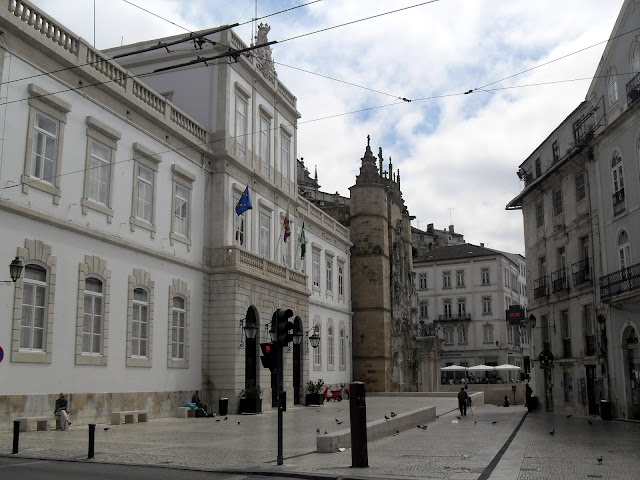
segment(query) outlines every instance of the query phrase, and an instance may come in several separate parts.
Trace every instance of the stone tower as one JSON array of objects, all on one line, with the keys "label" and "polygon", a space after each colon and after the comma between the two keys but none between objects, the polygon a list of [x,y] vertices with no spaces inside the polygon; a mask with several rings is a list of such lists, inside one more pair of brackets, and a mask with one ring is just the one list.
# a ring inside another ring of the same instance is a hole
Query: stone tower
[{"label": "stone tower", "polygon": [[351,271],[353,322],[353,379],[365,382],[368,391],[418,391],[431,384],[420,372],[433,371],[432,364],[436,359],[437,342],[431,333],[425,331],[417,321],[417,300],[412,265],[410,216],[402,198],[400,187],[400,173],[393,174],[391,158],[387,171],[383,171],[382,148],[376,158],[372,152],[369,137],[356,182],[350,189],[350,228],[352,244]]}]

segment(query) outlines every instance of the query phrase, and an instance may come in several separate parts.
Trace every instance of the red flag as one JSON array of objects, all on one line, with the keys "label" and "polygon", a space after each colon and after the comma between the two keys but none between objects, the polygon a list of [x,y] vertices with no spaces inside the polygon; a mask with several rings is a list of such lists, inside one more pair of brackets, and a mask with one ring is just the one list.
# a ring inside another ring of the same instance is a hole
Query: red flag
[{"label": "red flag", "polygon": [[284,235],[284,242],[286,243],[291,233],[290,230],[289,210],[288,207],[283,221]]}]

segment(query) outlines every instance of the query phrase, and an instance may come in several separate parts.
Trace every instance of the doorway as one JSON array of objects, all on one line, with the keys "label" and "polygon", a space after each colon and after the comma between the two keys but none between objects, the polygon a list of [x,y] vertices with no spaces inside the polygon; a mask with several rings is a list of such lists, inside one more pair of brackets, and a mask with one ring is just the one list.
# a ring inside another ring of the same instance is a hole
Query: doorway
[{"label": "doorway", "polygon": [[585,365],[586,373],[586,386],[587,390],[588,412],[591,415],[598,415],[599,412],[596,397],[596,365]]}]

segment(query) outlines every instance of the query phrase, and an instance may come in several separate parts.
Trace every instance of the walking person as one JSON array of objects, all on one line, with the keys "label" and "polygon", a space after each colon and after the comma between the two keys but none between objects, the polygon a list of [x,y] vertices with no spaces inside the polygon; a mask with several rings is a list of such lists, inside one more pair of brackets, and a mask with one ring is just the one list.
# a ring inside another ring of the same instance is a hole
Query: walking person
[{"label": "walking person", "polygon": [[60,393],[59,398],[55,402],[55,407],[54,414],[60,417],[60,426],[61,430],[66,430],[67,425],[71,425],[71,423],[68,419],[68,413],[67,411],[69,407],[67,398],[64,393]]},{"label": "walking person", "polygon": [[529,383],[527,382],[525,386],[525,400],[526,398],[525,406],[528,410],[530,407],[530,402],[532,395],[532,388],[531,388]]},{"label": "walking person", "polygon": [[460,391],[458,394],[458,400],[459,408],[461,415],[466,415],[467,406],[469,397],[464,387],[461,387]]}]

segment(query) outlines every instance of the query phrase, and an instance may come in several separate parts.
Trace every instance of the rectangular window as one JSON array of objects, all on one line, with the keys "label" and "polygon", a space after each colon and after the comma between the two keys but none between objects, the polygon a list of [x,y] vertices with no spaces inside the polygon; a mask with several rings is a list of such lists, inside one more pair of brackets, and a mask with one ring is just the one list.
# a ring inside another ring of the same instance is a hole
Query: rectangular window
[{"label": "rectangular window", "polygon": [[543,342],[547,343],[550,341],[550,337],[549,326],[548,317],[544,314],[541,319],[542,327],[542,336]]},{"label": "rectangular window", "polygon": [[539,156],[535,161],[535,172],[536,178],[539,178],[541,175],[541,160]]},{"label": "rectangular window", "polygon": [[466,300],[464,299],[459,299],[457,303],[458,303],[458,312],[459,318],[465,318],[466,316]]},{"label": "rectangular window", "polygon": [[[234,238],[234,242],[236,246],[242,247],[246,247],[246,235],[245,215],[234,215],[234,231],[235,233]],[[238,205],[239,197],[234,199],[234,205]]]},{"label": "rectangular window", "polygon": [[553,161],[556,162],[560,159],[560,154],[558,142],[557,140],[552,143],[552,147]]},{"label": "rectangular window", "polygon": [[52,184],[54,183],[54,177],[56,169],[58,133],[59,123],[57,120],[36,111],[32,148],[31,176],[45,181]]},{"label": "rectangular window", "polygon": [[187,237],[188,233],[189,207],[189,190],[181,185],[176,184],[174,192],[174,217],[173,232],[180,235]]},{"label": "rectangular window", "polygon": [[181,297],[174,297],[173,301],[171,335],[171,342],[172,360],[181,360],[185,359],[185,316],[186,312],[185,307],[185,300]]},{"label": "rectangular window", "polygon": [[267,178],[270,174],[270,123],[265,117],[260,117],[260,128],[259,147],[261,162],[261,171]]},{"label": "rectangular window", "polygon": [[428,301],[420,301],[420,317],[423,318],[428,318]]},{"label": "rectangular window", "polygon": [[458,343],[461,344],[467,344],[467,332],[465,327],[464,326],[460,326],[457,330],[458,330]]},{"label": "rectangular window", "polygon": [[451,328],[445,328],[443,332],[444,332],[444,341],[445,345],[453,345],[453,329]]},{"label": "rectangular window", "polygon": [[48,294],[47,271],[43,268],[36,265],[28,265],[24,268],[20,341],[20,350],[44,351],[45,339],[45,324],[47,317]]},{"label": "rectangular window", "polygon": [[536,227],[539,228],[543,226],[544,222],[544,214],[543,203],[541,202],[537,203],[535,207],[536,211]]},{"label": "rectangular window", "polygon": [[552,195],[553,201],[553,210],[554,216],[558,215],[563,212],[562,195],[562,189],[560,188],[555,190],[554,190]]},{"label": "rectangular window", "polygon": [[91,140],[90,143],[90,156],[88,178],[87,198],[95,202],[105,205],[109,205],[110,181],[111,149],[101,143]]},{"label": "rectangular window", "polygon": [[[322,347],[321,343],[319,343],[317,347],[313,349],[313,360],[314,366],[320,366],[322,365],[321,360],[321,347]],[[320,327],[317,323],[314,327],[314,333],[320,333]],[[319,341],[321,342],[322,340]]]},{"label": "rectangular window", "polygon": [[563,310],[562,312],[561,310],[561,324],[563,339],[569,339],[570,337],[570,332],[569,317],[568,312],[567,310]]},{"label": "rectangular window", "polygon": [[481,271],[481,281],[482,285],[488,285],[490,284],[489,269],[487,268],[483,268]]},{"label": "rectangular window", "polygon": [[281,171],[283,179],[289,179],[290,161],[290,150],[291,142],[288,136],[284,135],[281,135]]},{"label": "rectangular window", "polygon": [[237,150],[236,154],[241,158],[244,159],[246,154],[247,132],[247,115],[248,103],[242,98],[236,95],[236,112],[235,135]]},{"label": "rectangular window", "polygon": [[456,286],[459,288],[461,288],[465,286],[464,272],[463,270],[458,270],[456,273]]},{"label": "rectangular window", "polygon": [[338,267],[338,295],[340,296],[344,296],[344,266],[340,265]]},{"label": "rectangular window", "polygon": [[419,289],[422,290],[426,290],[427,288],[427,275],[426,273],[423,273],[419,274]]},{"label": "rectangular window", "polygon": [[504,271],[504,283],[506,288],[509,288],[510,286],[510,279],[509,270],[505,268]]},{"label": "rectangular window", "polygon": [[449,299],[445,299],[443,303],[444,311],[444,317],[447,318],[451,318],[452,316],[452,301]]},{"label": "rectangular window", "polygon": [[148,293],[142,289],[135,289],[133,301],[132,334],[132,357],[147,357],[147,352],[148,328],[149,312]]},{"label": "rectangular window", "polygon": [[320,271],[319,267],[320,263],[320,253],[315,251],[312,254],[312,276],[313,286],[319,288],[320,284]]},{"label": "rectangular window", "polygon": [[449,271],[445,271],[444,273],[443,271],[443,288],[451,288],[451,274]]},{"label": "rectangular window", "polygon": [[332,292],[333,290],[333,259],[327,259],[326,262],[326,291],[328,292]]},{"label": "rectangular window", "polygon": [[260,227],[259,240],[259,252],[261,256],[268,258],[270,257],[270,223],[271,219],[269,215],[260,211],[260,222],[259,229]]},{"label": "rectangular window", "polygon": [[491,297],[482,297],[482,311],[483,315],[488,315],[492,313],[491,306],[492,302],[491,301]]},{"label": "rectangular window", "polygon": [[483,343],[492,344],[494,340],[493,339],[493,328],[494,327],[485,325],[483,328]]},{"label": "rectangular window", "polygon": [[576,191],[576,202],[586,198],[585,173],[581,172],[576,175],[575,179]]},{"label": "rectangular window", "polygon": [[343,367],[346,365],[346,351],[345,332],[344,330],[340,330],[339,335],[339,356],[340,366]]},{"label": "rectangular window", "polygon": [[85,282],[83,324],[82,345],[82,354],[99,355],[102,351],[102,340],[103,298],[103,285],[100,280],[93,278],[86,278]]},{"label": "rectangular window", "polygon": [[327,364],[330,368],[334,365],[334,345],[333,328],[328,326],[327,331]]},{"label": "rectangular window", "polygon": [[153,203],[154,185],[154,171],[141,165],[138,165],[137,174],[137,187],[136,210],[136,217],[152,224]]}]

